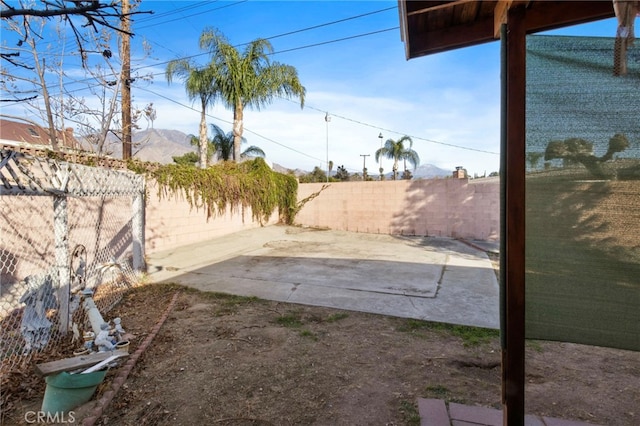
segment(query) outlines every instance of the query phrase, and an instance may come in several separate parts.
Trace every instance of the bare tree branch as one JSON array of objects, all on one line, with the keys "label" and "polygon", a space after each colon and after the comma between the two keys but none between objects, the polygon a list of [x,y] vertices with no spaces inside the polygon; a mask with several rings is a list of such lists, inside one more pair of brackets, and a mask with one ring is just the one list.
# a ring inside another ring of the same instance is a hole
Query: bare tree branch
[{"label": "bare tree branch", "polygon": [[[9,8],[0,10],[0,18],[10,18],[16,16],[22,16],[29,15],[27,16],[49,17],[65,15],[72,15],[83,14],[86,12],[97,11],[105,8],[112,7],[112,5],[104,4],[94,1],[89,1],[86,5],[74,7],[63,7],[55,9],[32,9],[34,8],[21,9]],[[47,4],[51,3],[45,2]]]},{"label": "bare tree branch", "polygon": [[[86,52],[84,48],[85,39],[82,34],[81,27],[88,27],[97,33],[100,27],[109,29],[116,32],[133,36],[131,32],[123,30],[120,26],[120,21],[124,17],[140,14],[154,13],[150,11],[137,11],[122,13],[119,1],[112,0],[108,1],[90,0],[43,0],[39,3],[43,7],[23,7],[23,2],[19,3],[21,7],[14,7],[4,0],[0,0],[1,7],[0,12],[0,18],[10,21],[21,16],[25,34],[29,34],[34,37],[39,36],[38,32],[30,30],[31,21],[28,17],[35,17],[45,19],[59,17],[68,23],[70,27],[78,47],[83,66],[85,66]],[[0,58],[17,67],[32,69],[17,60],[16,55],[9,55],[3,50]],[[80,27],[70,18],[80,17],[87,21]],[[26,41],[26,36],[18,41],[18,47]]]},{"label": "bare tree branch", "polygon": [[15,57],[19,57],[20,53],[19,52],[7,53],[0,52],[0,58],[5,60],[7,61],[11,64],[17,67],[26,68],[24,69],[32,70],[35,68],[34,67],[24,64],[13,59]]},{"label": "bare tree branch", "polygon": [[119,32],[123,32],[119,27],[108,22],[108,18],[115,18],[120,19],[125,16],[129,16],[137,14],[154,13],[151,11],[134,11],[123,15],[119,10],[119,2],[113,1],[107,3],[95,0],[56,0],[54,1],[41,1],[45,8],[14,8],[4,1],[1,2],[3,7],[0,10],[0,18],[4,19],[8,19],[21,16],[27,16],[49,18],[58,16],[62,17],[70,22],[69,17],[74,16],[81,16],[87,20],[85,26],[89,26],[96,30],[99,25]]}]

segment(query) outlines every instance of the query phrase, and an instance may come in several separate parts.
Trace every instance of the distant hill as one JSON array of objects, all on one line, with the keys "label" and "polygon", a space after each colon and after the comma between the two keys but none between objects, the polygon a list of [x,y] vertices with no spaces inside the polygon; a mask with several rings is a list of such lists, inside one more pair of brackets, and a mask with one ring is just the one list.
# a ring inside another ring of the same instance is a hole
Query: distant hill
[{"label": "distant hill", "polygon": [[[188,152],[196,151],[198,149],[190,145],[190,136],[180,131],[164,129],[148,129],[143,131],[136,131],[132,136],[132,141],[134,145],[132,149],[134,158],[144,161],[155,162],[163,164],[168,164],[173,163],[173,156],[181,156]],[[111,135],[108,138],[108,149],[112,151],[111,155],[116,158],[122,158],[122,145],[115,136]]]},{"label": "distant hill", "polygon": [[426,179],[442,177],[448,177],[452,176],[453,170],[448,170],[440,168],[434,165],[428,164],[423,164],[416,168],[416,170],[412,172],[414,179]]},{"label": "distant hill", "polygon": [[306,174],[310,172],[304,170],[298,169],[291,169],[280,165],[276,163],[270,164],[272,163],[268,162],[271,166],[274,171],[284,174],[288,174],[292,172],[295,176],[301,176]]},{"label": "distant hill", "polygon": [[190,145],[190,136],[176,130],[156,129],[149,129],[144,131],[138,132],[133,135],[133,142],[142,144],[134,149],[135,153],[134,157],[144,161],[157,162],[163,164],[173,163],[172,156],[181,156],[188,152],[192,152],[198,149]]}]

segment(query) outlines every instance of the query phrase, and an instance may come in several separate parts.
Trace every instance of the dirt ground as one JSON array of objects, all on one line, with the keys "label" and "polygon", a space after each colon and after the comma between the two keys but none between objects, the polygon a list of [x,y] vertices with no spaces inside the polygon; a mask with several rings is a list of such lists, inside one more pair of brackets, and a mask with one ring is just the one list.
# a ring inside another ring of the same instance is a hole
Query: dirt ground
[{"label": "dirt ground", "polygon": [[[176,292],[180,295],[167,320],[101,418],[101,425],[419,425],[416,398],[429,397],[467,404],[500,408],[500,348],[497,331],[444,325],[377,315],[200,292],[172,285],[148,285],[135,288],[109,313],[108,318],[121,316],[126,332],[133,334],[130,353],[136,349],[160,318]],[[532,341],[527,344],[527,412],[606,425],[637,425],[640,421],[640,356],[634,352],[562,343]],[[27,373],[18,380],[3,383],[3,424],[26,424],[24,412],[39,409],[44,389],[43,380]],[[97,391],[98,396],[109,388],[116,367]],[[74,411],[77,420],[90,411],[92,402]]]}]

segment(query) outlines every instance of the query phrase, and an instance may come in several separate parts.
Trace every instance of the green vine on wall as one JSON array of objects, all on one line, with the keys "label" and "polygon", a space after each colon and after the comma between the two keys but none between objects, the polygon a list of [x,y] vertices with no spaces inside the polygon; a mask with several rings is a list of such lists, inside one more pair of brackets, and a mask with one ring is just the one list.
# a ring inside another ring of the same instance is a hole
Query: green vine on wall
[{"label": "green vine on wall", "polygon": [[132,161],[128,165],[129,169],[152,178],[159,183],[159,197],[182,193],[191,206],[206,209],[207,218],[226,212],[228,206],[233,214],[239,211],[243,213],[245,208],[250,207],[253,219],[261,223],[267,222],[277,207],[279,214],[279,220],[289,225],[293,223],[297,210],[297,181],[295,177],[274,172],[261,157],[240,163],[223,162],[204,169],[189,166],[172,164],[149,168],[142,163]]}]

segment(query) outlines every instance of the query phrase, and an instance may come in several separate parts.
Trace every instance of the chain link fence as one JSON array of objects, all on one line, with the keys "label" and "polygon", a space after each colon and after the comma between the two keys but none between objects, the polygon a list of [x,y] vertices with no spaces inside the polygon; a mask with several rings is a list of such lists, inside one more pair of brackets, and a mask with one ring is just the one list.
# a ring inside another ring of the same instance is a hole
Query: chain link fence
[{"label": "chain link fence", "polygon": [[[2,149],[0,157],[0,346],[1,372],[7,372],[29,364],[35,354],[52,349],[79,336],[90,327],[82,306],[83,295],[91,289],[97,309],[104,315],[120,300],[124,290],[140,281],[139,272],[144,270],[144,178],[131,172],[89,167],[57,160],[32,156]],[[82,346],[81,338],[77,345]]]}]

